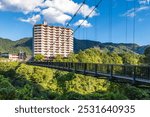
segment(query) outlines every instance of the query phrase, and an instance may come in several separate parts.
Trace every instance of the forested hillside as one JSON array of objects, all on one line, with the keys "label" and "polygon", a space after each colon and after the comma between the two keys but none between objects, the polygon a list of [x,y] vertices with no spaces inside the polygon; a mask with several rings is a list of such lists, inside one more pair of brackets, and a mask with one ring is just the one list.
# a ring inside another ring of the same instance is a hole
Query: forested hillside
[{"label": "forested hillside", "polygon": [[23,100],[40,99],[46,100],[44,99],[50,100],[63,99],[78,99],[76,100],[83,99],[91,100],[94,99],[100,99],[104,100],[109,99],[150,99],[150,97],[149,88],[146,89],[140,88],[135,87],[128,84],[120,84],[108,81],[103,79],[99,79],[92,77],[75,74],[73,73],[63,72],[47,68],[42,67],[32,66],[24,64],[14,63],[0,63],[0,99],[11,100],[19,99]]},{"label": "forested hillside", "polygon": [[[150,46],[148,45],[144,46],[140,46],[136,44],[129,44],[117,43],[119,44],[111,43],[103,43],[94,41],[86,40],[82,40],[74,39],[74,52],[77,53],[81,50],[84,50],[89,48],[98,47],[105,52],[114,52],[118,53],[129,52],[135,52],[141,54],[143,54],[145,49]],[[23,51],[27,53],[28,55],[32,53],[32,38],[24,38],[17,41],[12,41],[8,39],[6,39],[0,38],[0,52],[4,52],[17,53],[20,51]]]},{"label": "forested hillside", "polygon": [[14,53],[16,54],[20,52],[20,51],[24,51],[25,52],[29,55],[33,54],[32,53],[32,38],[24,38],[17,41],[14,41],[7,39],[0,38],[0,52],[4,53],[4,52],[8,53],[7,52],[15,54]]}]

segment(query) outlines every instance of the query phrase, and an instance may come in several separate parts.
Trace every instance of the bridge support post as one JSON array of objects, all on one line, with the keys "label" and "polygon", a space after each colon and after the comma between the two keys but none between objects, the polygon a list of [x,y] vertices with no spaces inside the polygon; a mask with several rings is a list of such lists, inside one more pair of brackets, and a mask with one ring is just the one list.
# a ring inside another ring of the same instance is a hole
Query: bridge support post
[{"label": "bridge support post", "polygon": [[133,66],[133,82],[131,83],[136,84],[136,66]]},{"label": "bridge support post", "polygon": [[150,79],[150,67],[148,67],[148,79]]},{"label": "bridge support post", "polygon": [[75,68],[74,71],[75,73],[77,70],[77,63],[74,63]]},{"label": "bridge support post", "polygon": [[126,75],[126,66],[123,66],[123,75],[127,76]]},{"label": "bridge support post", "polygon": [[84,63],[84,74],[86,74],[87,67],[87,63]]},{"label": "bridge support post", "polygon": [[95,64],[95,76],[98,76],[98,71],[97,73],[98,65],[99,64]]},{"label": "bridge support post", "polygon": [[113,72],[114,66],[112,65],[110,65],[110,78],[108,79],[112,80],[113,78]]}]

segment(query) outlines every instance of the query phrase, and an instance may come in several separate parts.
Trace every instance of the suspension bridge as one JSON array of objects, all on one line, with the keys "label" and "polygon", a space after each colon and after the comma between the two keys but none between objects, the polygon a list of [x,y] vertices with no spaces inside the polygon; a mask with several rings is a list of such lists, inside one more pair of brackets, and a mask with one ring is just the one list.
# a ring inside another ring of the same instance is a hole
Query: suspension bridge
[{"label": "suspension bridge", "polygon": [[[72,72],[80,74],[93,76],[97,78],[105,78],[109,80],[112,80],[123,81],[135,84],[150,84],[150,66],[142,65],[126,65],[108,64],[89,63],[81,63],[63,62],[47,62],[49,61],[43,62],[36,62],[35,61],[27,63],[32,65],[46,67],[60,70]],[[108,32],[109,38],[112,42],[112,0],[110,0],[109,8],[110,12],[109,17],[109,30]],[[72,34],[74,34],[90,16],[101,4],[103,0],[99,0],[98,2],[88,15],[85,18],[78,27],[74,30]],[[77,14],[84,5],[86,1],[87,0],[83,0],[83,2],[79,8],[72,17],[70,21],[66,24],[66,28],[70,26],[70,24],[76,16]],[[135,17],[133,17],[133,44],[135,41]],[[126,29],[125,36],[127,42],[128,29],[127,31],[128,23],[127,15],[125,21],[126,25]],[[134,1],[133,9],[134,15],[136,11],[135,0]],[[58,38],[59,39],[62,34],[65,32],[63,30]],[[126,10],[128,10],[128,4],[126,4]],[[66,42],[69,38],[69,36],[67,40],[66,38]],[[55,43],[56,42],[52,43],[55,44]],[[134,58],[134,53],[133,56]],[[133,45],[134,47],[134,44]]]},{"label": "suspension bridge", "polygon": [[72,72],[80,74],[93,76],[99,78],[105,78],[109,80],[114,80],[123,81],[135,84],[150,84],[150,66],[146,66],[130,65],[123,65],[109,64],[105,64],[87,63],[81,63],[63,62],[29,62],[28,64],[32,65],[39,66],[56,69],[66,71]]}]

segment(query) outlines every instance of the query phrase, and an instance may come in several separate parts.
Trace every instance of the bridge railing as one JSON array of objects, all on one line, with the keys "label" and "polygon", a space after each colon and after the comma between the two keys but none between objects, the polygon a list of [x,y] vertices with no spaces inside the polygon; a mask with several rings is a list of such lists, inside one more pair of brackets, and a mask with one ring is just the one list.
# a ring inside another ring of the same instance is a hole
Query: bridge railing
[{"label": "bridge railing", "polygon": [[53,68],[60,69],[64,70],[71,71],[79,72],[85,74],[91,74],[97,76],[109,76],[111,78],[126,78],[130,80],[133,80],[134,82],[140,80],[149,80],[150,82],[150,66],[146,66],[130,65],[123,65],[109,64],[105,64],[87,63],[81,63],[63,62],[31,62],[31,64],[36,65],[38,65]]}]

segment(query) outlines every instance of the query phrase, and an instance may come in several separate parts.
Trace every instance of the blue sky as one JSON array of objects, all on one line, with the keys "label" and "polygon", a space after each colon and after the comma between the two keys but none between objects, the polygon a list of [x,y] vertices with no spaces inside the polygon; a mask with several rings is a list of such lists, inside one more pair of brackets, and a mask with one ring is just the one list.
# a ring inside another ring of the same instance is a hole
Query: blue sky
[{"label": "blue sky", "polygon": [[[150,44],[150,0],[135,0],[135,10],[134,7],[134,0],[112,0],[112,5],[110,4],[110,0],[103,0],[99,8],[94,11],[91,15],[89,19],[85,21],[80,29],[74,34],[75,38],[93,40],[103,42],[126,43],[132,43],[134,42],[141,45],[145,45]],[[83,0],[52,0],[54,1],[46,0],[24,0],[26,1],[18,0],[0,0],[0,37],[12,39],[13,40],[17,40],[21,38],[28,37],[32,37],[32,28],[34,24],[42,23],[44,19],[51,25],[61,26],[65,26],[67,22],[68,22],[79,7]],[[77,27],[84,19],[99,1],[100,0],[86,0],[86,3],[78,13],[71,23],[70,28],[76,29]],[[135,19],[135,40],[133,40],[133,22]],[[112,11],[112,16],[110,20],[110,10]],[[112,32],[112,38],[110,38],[110,32]],[[113,22],[111,27],[110,22]]]}]

